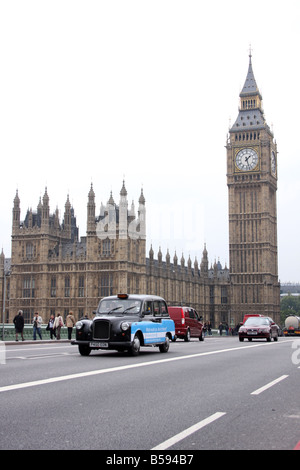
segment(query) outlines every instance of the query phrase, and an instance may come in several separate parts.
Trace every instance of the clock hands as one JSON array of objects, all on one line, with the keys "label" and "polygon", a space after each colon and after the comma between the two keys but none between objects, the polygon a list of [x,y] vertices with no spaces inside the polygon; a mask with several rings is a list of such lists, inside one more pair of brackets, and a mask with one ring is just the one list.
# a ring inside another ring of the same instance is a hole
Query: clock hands
[{"label": "clock hands", "polygon": [[249,157],[245,156],[245,160],[248,166],[248,168],[250,168],[250,164],[249,161],[248,161],[251,156],[252,155],[248,155],[248,156]]}]

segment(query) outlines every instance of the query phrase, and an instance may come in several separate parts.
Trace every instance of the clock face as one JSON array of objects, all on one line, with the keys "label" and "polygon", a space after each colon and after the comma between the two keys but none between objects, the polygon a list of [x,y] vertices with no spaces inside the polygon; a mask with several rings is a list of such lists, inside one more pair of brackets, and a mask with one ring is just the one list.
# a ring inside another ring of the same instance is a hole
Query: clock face
[{"label": "clock face", "polygon": [[275,153],[276,152],[272,151],[271,156],[271,170],[273,175],[276,175],[276,158]]},{"label": "clock face", "polygon": [[258,162],[258,154],[251,148],[246,148],[239,151],[236,156],[236,165],[240,171],[250,171],[254,169],[257,166]]}]

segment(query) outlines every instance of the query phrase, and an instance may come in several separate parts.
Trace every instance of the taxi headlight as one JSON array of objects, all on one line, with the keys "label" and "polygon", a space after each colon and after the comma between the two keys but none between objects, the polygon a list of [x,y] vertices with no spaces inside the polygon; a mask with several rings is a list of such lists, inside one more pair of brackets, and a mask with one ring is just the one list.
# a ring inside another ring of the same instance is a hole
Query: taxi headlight
[{"label": "taxi headlight", "polygon": [[125,321],[123,322],[122,322],[120,326],[122,331],[127,331],[130,327],[130,326],[129,322]]},{"label": "taxi headlight", "polygon": [[83,326],[83,322],[79,321],[78,321],[75,326],[76,326],[76,329],[80,330]]}]

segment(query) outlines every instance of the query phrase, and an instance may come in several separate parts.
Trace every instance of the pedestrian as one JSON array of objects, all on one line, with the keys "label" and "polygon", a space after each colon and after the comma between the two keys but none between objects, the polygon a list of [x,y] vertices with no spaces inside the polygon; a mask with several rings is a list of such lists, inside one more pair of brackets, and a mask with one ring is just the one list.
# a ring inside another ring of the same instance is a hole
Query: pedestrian
[{"label": "pedestrian", "polygon": [[209,337],[211,334],[212,336],[212,328],[210,320],[207,324],[207,329]]},{"label": "pedestrian", "polygon": [[76,322],[72,311],[70,311],[66,318],[66,324],[68,331],[68,340],[71,340],[72,338],[72,333],[73,327],[74,327]]},{"label": "pedestrian", "polygon": [[33,322],[33,339],[36,340],[36,334],[37,332],[39,336],[42,341],[41,327],[42,323],[43,322],[41,317],[37,311],[34,315]]},{"label": "pedestrian", "polygon": [[229,327],[228,323],[225,323],[225,327],[226,335],[227,337],[229,333]]},{"label": "pedestrian", "polygon": [[13,322],[15,326],[16,341],[18,341],[18,335],[20,332],[22,339],[23,342],[24,340],[23,332],[24,326],[24,322],[23,311],[21,310],[19,310],[18,314],[14,317]]},{"label": "pedestrian", "polygon": [[219,325],[219,327],[220,337],[222,335],[223,327],[222,321]]},{"label": "pedestrian", "polygon": [[60,337],[61,331],[61,327],[65,325],[64,324],[62,316],[61,317],[60,313],[57,313],[57,315],[54,321],[54,327],[56,330],[56,339],[59,340],[61,339],[61,335]]},{"label": "pedestrian", "polygon": [[50,332],[50,339],[52,340],[54,336],[56,339],[56,329],[54,328],[54,324],[55,318],[53,314],[51,314],[48,324],[46,329]]},{"label": "pedestrian", "polygon": [[86,313],[85,315],[80,318],[80,320],[88,320],[89,318],[88,319],[88,314]]}]

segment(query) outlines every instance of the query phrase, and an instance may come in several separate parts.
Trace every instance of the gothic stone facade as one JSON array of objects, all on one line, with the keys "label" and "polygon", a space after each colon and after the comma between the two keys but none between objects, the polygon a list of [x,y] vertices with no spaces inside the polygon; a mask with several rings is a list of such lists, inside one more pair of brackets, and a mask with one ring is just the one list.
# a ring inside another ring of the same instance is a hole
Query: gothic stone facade
[{"label": "gothic stone facade", "polygon": [[[156,260],[152,248],[146,258],[146,220],[145,199],[142,190],[136,215],[133,203],[129,210],[124,181],[120,193],[119,205],[116,204],[111,194],[106,206],[101,206],[99,215],[96,215],[95,193],[92,185],[88,194],[86,235],[79,240],[75,216],[68,197],[65,206],[63,221],[59,220],[58,210],[50,215],[49,196],[46,190],[35,211],[28,210],[25,219],[21,221],[20,199],[17,191],[14,199],[12,233],[12,257],[10,261],[10,274],[7,278],[6,313],[7,321],[11,322],[18,309],[23,309],[25,321],[30,322],[35,311],[39,311],[45,323],[51,314],[61,313],[65,317],[71,310],[77,319],[86,314],[91,317],[101,297],[121,292],[154,294],[163,296],[170,305],[192,305],[205,320],[211,320],[215,326],[221,321],[229,322],[229,270],[216,261],[213,267],[209,268],[207,251],[205,246],[200,268],[196,259],[193,265],[190,257],[186,264],[183,255],[179,263],[176,253],[171,263],[169,251],[164,261],[160,249]],[[0,274],[3,283],[4,257],[2,252]]]},{"label": "gothic stone facade", "polygon": [[182,304],[193,306],[204,319],[217,326],[220,321],[228,322],[232,326],[241,321],[245,313],[259,313],[273,317],[279,323],[280,301],[280,286],[278,281],[277,228],[276,192],[277,188],[277,147],[273,134],[265,120],[261,96],[254,77],[251,56],[245,84],[240,94],[240,106],[238,116],[230,130],[227,141],[227,180],[229,200],[229,253],[230,271],[216,263],[209,269],[207,251],[204,247],[200,268],[196,259],[193,264],[189,258],[186,265],[183,255],[179,263],[176,252],[171,263],[169,252],[163,261],[160,249],[155,260],[152,248],[146,258],[146,223],[145,198],[141,191],[137,216],[133,207],[128,209],[127,193],[124,183],[120,192],[120,201],[118,206],[111,195],[106,206],[101,206],[100,215],[96,216],[95,194],[92,186],[88,195],[86,236],[79,240],[74,211],[67,197],[63,221],[60,223],[58,211],[50,216],[49,199],[46,189],[43,199],[38,205],[36,212],[28,211],[22,223],[20,216],[20,200],[17,193],[14,200],[12,234],[12,260],[5,260],[3,252],[0,257],[0,279],[1,305],[6,297],[5,313],[7,321],[11,321],[18,309],[23,309],[26,321],[30,321],[34,311],[39,311],[45,321],[53,313],[59,312],[65,315],[72,310],[77,318],[85,314],[91,315],[101,297],[120,292],[157,294],[164,297],[169,305]]}]

